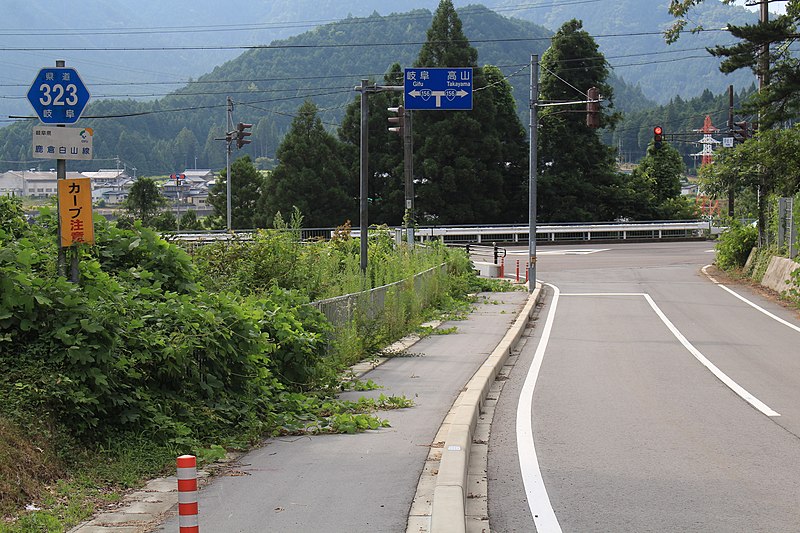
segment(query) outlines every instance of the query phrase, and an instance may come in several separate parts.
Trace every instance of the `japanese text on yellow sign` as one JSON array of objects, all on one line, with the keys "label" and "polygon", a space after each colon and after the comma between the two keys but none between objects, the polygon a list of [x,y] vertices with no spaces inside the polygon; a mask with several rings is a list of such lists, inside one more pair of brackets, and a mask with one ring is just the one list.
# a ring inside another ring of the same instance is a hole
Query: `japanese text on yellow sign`
[{"label": "japanese text on yellow sign", "polygon": [[74,179],[58,180],[59,213],[61,229],[61,246],[68,247],[75,243],[94,244],[94,231],[92,219],[92,199],[90,178],[78,178]]}]

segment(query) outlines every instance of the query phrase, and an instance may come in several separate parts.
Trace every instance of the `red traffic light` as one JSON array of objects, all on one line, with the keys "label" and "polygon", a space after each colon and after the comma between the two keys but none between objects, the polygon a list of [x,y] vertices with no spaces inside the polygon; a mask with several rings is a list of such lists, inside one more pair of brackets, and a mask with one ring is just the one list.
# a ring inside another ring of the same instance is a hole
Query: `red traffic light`
[{"label": "red traffic light", "polygon": [[663,130],[662,127],[658,126],[657,126],[653,128],[654,135],[655,135],[659,136],[663,134]]}]

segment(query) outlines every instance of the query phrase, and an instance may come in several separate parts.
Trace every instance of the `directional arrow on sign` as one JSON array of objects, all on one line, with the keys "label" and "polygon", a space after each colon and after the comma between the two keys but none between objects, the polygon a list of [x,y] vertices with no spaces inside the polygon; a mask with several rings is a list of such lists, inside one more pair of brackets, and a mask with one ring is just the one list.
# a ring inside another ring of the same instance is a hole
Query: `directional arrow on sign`
[{"label": "directional arrow on sign", "polygon": [[419,67],[404,69],[404,94],[405,110],[471,110],[473,106],[473,73],[471,67]]},{"label": "directional arrow on sign", "polygon": [[426,101],[431,97],[436,97],[436,107],[441,108],[441,98],[446,97],[449,101],[453,101],[456,96],[462,98],[470,95],[470,93],[462,89],[457,91],[453,90],[438,91],[426,89],[421,90],[413,90],[408,93],[408,95],[415,98],[420,97]]}]

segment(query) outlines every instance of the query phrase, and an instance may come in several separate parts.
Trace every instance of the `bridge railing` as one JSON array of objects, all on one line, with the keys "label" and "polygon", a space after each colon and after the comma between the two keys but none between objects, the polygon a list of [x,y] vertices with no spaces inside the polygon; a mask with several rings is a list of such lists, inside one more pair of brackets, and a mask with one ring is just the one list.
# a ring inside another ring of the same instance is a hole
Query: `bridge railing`
[{"label": "bridge railing", "polygon": [[[709,220],[691,220],[685,221],[629,222],[593,223],[570,223],[537,225],[537,243],[573,242],[599,240],[605,241],[697,239],[716,233]],[[414,231],[417,241],[440,240],[448,244],[465,244],[524,243],[528,241],[529,229],[528,225],[469,225],[465,226],[421,226]],[[252,238],[254,230],[237,230],[231,234],[225,231],[181,232],[170,233],[165,235],[169,240],[182,241],[190,246],[213,242],[235,240],[246,241]],[[330,239],[335,230],[331,228],[305,228],[297,231],[300,241],[306,241],[320,239]],[[402,228],[392,228],[399,243],[403,240]],[[350,231],[352,237],[359,237],[361,232],[357,229]]]}]

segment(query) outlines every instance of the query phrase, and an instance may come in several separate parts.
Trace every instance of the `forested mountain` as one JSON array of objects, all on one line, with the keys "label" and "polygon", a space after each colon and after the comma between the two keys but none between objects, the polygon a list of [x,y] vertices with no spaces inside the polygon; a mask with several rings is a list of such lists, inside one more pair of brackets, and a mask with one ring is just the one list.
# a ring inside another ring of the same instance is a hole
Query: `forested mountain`
[{"label": "forested mountain", "polygon": [[661,33],[675,21],[668,12],[669,0],[591,0],[528,4],[521,4],[516,0],[496,0],[487,4],[502,14],[532,21],[554,30],[565,21],[574,18],[582,20],[584,28],[595,38],[615,74],[634,86],[638,85],[647,97],[660,103],[666,103],[676,96],[684,98],[697,96],[707,89],[715,93],[722,92],[731,83],[739,89],[749,86],[754,79],[752,73],[744,71],[728,75],[718,72],[719,60],[706,52],[705,48],[736,41],[728,33],[719,30],[729,24],[743,24],[757,21],[757,15],[747,9],[711,0],[707,0],[693,10],[689,28],[701,24],[707,31],[694,34],[684,34],[678,42],[667,46]]},{"label": "forested mountain", "polygon": [[[144,174],[173,172],[196,164],[202,168],[222,168],[225,161],[224,143],[216,139],[224,136],[226,95],[235,101],[234,120],[253,123],[253,142],[244,152],[256,157],[272,157],[293,116],[305,99],[312,99],[320,109],[320,116],[329,128],[335,128],[341,119],[345,106],[356,97],[353,88],[364,77],[380,80],[393,62],[411,67],[433,17],[429,10],[417,10],[408,13],[382,17],[376,14],[366,18],[348,18],[336,23],[326,24],[297,36],[273,42],[270,47],[251,49],[170,95],[154,101],[110,100],[92,100],[80,124],[95,128],[95,155],[98,160],[117,157]],[[473,7],[460,14],[466,35],[479,52],[478,64],[495,64],[507,75],[517,74],[511,80],[521,113],[527,113],[529,89],[529,69],[525,68],[531,53],[542,54],[548,45],[550,31],[528,22],[506,18],[484,8]],[[30,161],[30,121],[0,129],[0,161]],[[616,81],[628,109],[646,108],[647,102],[635,88],[627,88]],[[53,162],[41,161],[28,164],[48,168]],[[70,168],[79,169],[92,163],[73,162]]]},{"label": "forested mountain", "polygon": [[[380,0],[343,1],[339,0],[256,0],[231,4],[185,0],[137,0],[133,2],[109,2],[102,0],[85,0],[65,6],[61,0],[4,0],[0,34],[0,54],[4,67],[4,84],[0,88],[0,117],[31,112],[22,95],[40,67],[52,65],[56,59],[64,59],[79,70],[96,98],[117,95],[159,95],[176,88],[190,78],[194,78],[241,54],[240,46],[261,45],[307,31],[315,27],[342,19],[436,7],[435,0],[397,0],[388,4]],[[638,83],[648,98],[664,103],[675,95],[692,98],[707,88],[717,93],[730,83],[740,86],[750,85],[747,72],[725,77],[717,71],[718,62],[705,53],[704,47],[729,41],[728,33],[716,31],[687,36],[668,48],[659,33],[673,20],[667,12],[668,0],[586,0],[566,2],[551,0],[523,4],[515,0],[484,0],[483,5],[507,17],[522,18],[554,31],[571,17],[582,20],[587,31],[597,36],[601,51],[609,60],[616,75],[635,87]],[[755,20],[755,15],[745,9],[708,0],[693,11],[693,21],[711,28]],[[463,17],[475,7],[473,0],[454,1]]]}]

